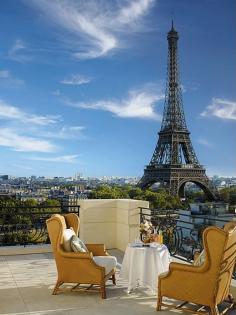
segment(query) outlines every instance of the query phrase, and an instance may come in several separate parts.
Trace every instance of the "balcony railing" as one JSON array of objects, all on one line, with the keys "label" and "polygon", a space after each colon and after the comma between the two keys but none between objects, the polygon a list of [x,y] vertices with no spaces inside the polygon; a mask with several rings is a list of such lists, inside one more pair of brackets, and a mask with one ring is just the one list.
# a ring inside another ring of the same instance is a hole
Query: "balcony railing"
[{"label": "balcony railing", "polygon": [[49,240],[46,225],[46,220],[54,214],[59,213],[64,214],[69,212],[75,213],[79,216],[79,206],[71,205],[61,205],[57,206],[22,206],[18,207],[16,206],[12,207],[6,206],[0,208],[0,246],[20,245],[43,244],[48,244]]},{"label": "balcony railing", "polygon": [[[180,259],[190,262],[193,260],[195,252],[199,252],[203,249],[202,238],[202,232],[206,227],[214,225],[222,228],[225,224],[233,219],[236,220],[236,216],[232,215],[230,218],[224,217],[219,218],[215,216],[204,214],[191,214],[190,210],[188,214],[175,210],[162,210],[156,209],[140,208],[140,224],[145,220],[150,221],[158,234],[162,230],[163,240],[169,250],[171,255]],[[233,276],[236,280],[236,269]]]}]

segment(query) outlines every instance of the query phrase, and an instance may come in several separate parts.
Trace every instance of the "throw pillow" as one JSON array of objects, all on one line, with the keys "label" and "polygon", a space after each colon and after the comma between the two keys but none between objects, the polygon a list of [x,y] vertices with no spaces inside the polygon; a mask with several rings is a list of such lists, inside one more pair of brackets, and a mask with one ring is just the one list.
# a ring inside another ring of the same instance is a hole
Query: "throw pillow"
[{"label": "throw pillow", "polygon": [[69,228],[71,229],[65,229],[63,232],[63,243],[64,249],[65,251],[70,252],[72,251],[71,246],[71,240],[72,236],[75,236],[75,232],[74,232],[73,228]]},{"label": "throw pillow", "polygon": [[80,238],[75,235],[73,235],[71,239],[71,247],[74,252],[88,252],[88,250],[86,246]]}]

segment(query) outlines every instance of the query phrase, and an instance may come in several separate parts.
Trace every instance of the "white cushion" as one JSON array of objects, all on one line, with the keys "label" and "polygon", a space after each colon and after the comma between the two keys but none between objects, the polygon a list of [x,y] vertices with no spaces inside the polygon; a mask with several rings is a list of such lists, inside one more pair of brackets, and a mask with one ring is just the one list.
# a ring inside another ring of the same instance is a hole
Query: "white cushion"
[{"label": "white cushion", "polygon": [[71,228],[69,229],[65,229],[63,232],[63,242],[64,250],[68,252],[71,252],[72,251],[71,244],[71,239],[73,235],[76,235],[73,229]]},{"label": "white cushion", "polygon": [[112,256],[94,256],[93,259],[96,264],[100,266],[105,267],[105,274],[107,275],[112,269],[116,267],[117,263],[117,261],[116,257]]}]

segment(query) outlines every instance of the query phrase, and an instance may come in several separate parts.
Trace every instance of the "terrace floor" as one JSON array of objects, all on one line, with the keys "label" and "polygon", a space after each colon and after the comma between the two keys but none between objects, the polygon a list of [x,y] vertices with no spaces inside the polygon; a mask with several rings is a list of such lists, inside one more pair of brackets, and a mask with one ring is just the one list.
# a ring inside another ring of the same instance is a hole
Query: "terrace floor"
[{"label": "terrace floor", "polygon": [[[91,314],[94,315],[114,315],[118,314],[139,315],[157,314],[164,315],[172,315],[177,313],[186,314],[185,312],[178,310],[166,310],[156,313],[156,296],[151,292],[143,288],[139,288],[130,294],[127,294],[127,283],[123,280],[119,278],[119,271],[123,256],[123,252],[116,250],[111,250],[110,253],[116,256],[119,262],[117,274],[117,287],[110,284],[107,285],[107,300],[102,300],[99,293],[75,292],[61,293],[55,296],[51,294],[56,280],[57,275],[55,263],[51,253],[3,256],[0,256],[0,315],[21,315],[25,314],[38,315],[75,315]],[[232,310],[227,314],[236,315],[236,310]],[[236,287],[233,287],[233,293],[236,299]]]}]

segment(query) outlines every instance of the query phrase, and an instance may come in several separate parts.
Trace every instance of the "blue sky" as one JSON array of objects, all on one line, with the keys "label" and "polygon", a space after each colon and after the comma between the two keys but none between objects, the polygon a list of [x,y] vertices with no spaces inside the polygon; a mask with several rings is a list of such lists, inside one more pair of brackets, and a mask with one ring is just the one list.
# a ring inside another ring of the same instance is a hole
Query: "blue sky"
[{"label": "blue sky", "polygon": [[206,167],[208,175],[236,176],[236,34],[236,1],[206,0],[197,1],[181,0],[123,0],[119,1],[105,0],[90,1],[74,0],[9,0],[0,2],[0,152],[1,156],[0,173],[18,176],[42,175],[47,176],[71,176],[77,171],[86,176],[142,176],[144,165],[149,163],[157,141],[157,134],[160,129],[164,100],[167,60],[167,33],[170,29],[172,16],[176,28],[179,33],[179,58],[185,115],[193,144],[199,160]]}]

